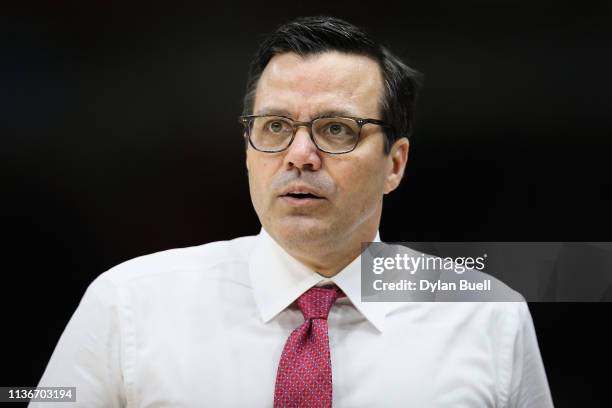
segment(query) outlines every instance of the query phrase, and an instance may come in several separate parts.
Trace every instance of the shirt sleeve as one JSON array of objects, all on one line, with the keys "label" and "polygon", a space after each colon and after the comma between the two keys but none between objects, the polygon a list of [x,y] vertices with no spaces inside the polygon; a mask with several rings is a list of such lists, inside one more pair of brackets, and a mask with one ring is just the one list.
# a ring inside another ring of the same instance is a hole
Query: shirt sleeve
[{"label": "shirt sleeve", "polygon": [[510,385],[510,390],[508,404],[508,408],[546,408],[553,407],[553,403],[544,367],[541,356],[531,315],[526,302],[521,302],[519,314],[520,318],[520,322],[514,342],[514,352],[512,366],[512,375]]},{"label": "shirt sleeve", "polygon": [[[53,404],[53,406],[80,407],[94,408],[99,407],[125,407],[125,394],[121,364],[121,323],[119,317],[117,288],[104,277],[99,277],[90,285],[60,338],[38,386],[76,387],[76,403],[72,402]],[[33,403],[28,407],[43,408],[50,406],[47,402]]]}]

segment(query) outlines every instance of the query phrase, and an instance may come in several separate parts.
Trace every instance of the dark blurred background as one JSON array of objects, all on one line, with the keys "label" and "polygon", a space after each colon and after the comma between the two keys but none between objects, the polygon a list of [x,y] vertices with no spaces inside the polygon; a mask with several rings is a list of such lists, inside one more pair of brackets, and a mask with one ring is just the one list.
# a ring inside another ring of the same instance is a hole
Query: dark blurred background
[{"label": "dark blurred background", "polygon": [[[88,285],[98,274],[129,258],[168,248],[195,245],[259,232],[259,224],[250,203],[238,120],[248,64],[262,35],[298,15],[332,14],[364,27],[426,76],[406,175],[402,187],[387,199],[381,230],[383,241],[611,241],[612,183],[610,179],[612,62],[609,2],[520,0],[393,2],[265,2],[179,5],[172,2],[134,6],[112,1],[69,2],[57,0],[1,9],[0,100],[0,158],[3,246],[1,307],[3,325],[0,385],[36,385],[62,331]],[[559,407],[609,407],[609,371],[612,365],[611,303],[530,303],[555,403]]]}]

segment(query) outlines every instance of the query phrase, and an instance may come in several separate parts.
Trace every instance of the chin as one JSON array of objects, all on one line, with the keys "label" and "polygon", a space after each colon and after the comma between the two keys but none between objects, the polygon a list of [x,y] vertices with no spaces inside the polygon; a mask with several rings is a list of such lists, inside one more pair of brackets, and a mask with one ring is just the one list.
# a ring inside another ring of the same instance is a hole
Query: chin
[{"label": "chin", "polygon": [[290,217],[290,219],[284,220],[278,220],[272,233],[279,242],[289,246],[298,245],[303,245],[306,243],[312,243],[321,242],[329,239],[332,228],[331,223],[321,220],[303,217]]}]

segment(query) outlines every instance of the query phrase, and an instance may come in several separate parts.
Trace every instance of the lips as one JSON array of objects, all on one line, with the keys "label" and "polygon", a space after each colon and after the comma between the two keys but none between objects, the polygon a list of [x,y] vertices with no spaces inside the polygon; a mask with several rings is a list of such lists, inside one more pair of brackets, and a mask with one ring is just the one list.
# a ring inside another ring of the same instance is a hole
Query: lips
[{"label": "lips", "polygon": [[290,186],[285,189],[281,194],[282,197],[289,197],[295,199],[324,199],[325,197],[319,192],[308,186],[301,186]]},{"label": "lips", "polygon": [[318,199],[322,198],[311,193],[303,192],[291,192],[284,195],[286,196],[298,199],[309,199],[307,198],[314,199]]},{"label": "lips", "polygon": [[286,188],[280,196],[283,202],[292,207],[302,209],[314,207],[326,201],[324,195],[320,192],[309,186],[303,185],[294,185]]}]

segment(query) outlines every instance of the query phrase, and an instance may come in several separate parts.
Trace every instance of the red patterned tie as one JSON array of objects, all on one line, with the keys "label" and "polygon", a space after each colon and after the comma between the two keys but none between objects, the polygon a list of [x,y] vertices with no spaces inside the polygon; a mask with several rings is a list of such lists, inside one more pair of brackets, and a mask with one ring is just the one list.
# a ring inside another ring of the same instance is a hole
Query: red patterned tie
[{"label": "red patterned tie", "polygon": [[327,320],[329,312],[336,299],[345,295],[337,287],[331,288],[313,287],[298,298],[297,303],[305,319],[304,323],[292,332],[287,341],[282,353],[277,373],[274,402],[274,408],[305,407],[332,407],[332,379]]}]

